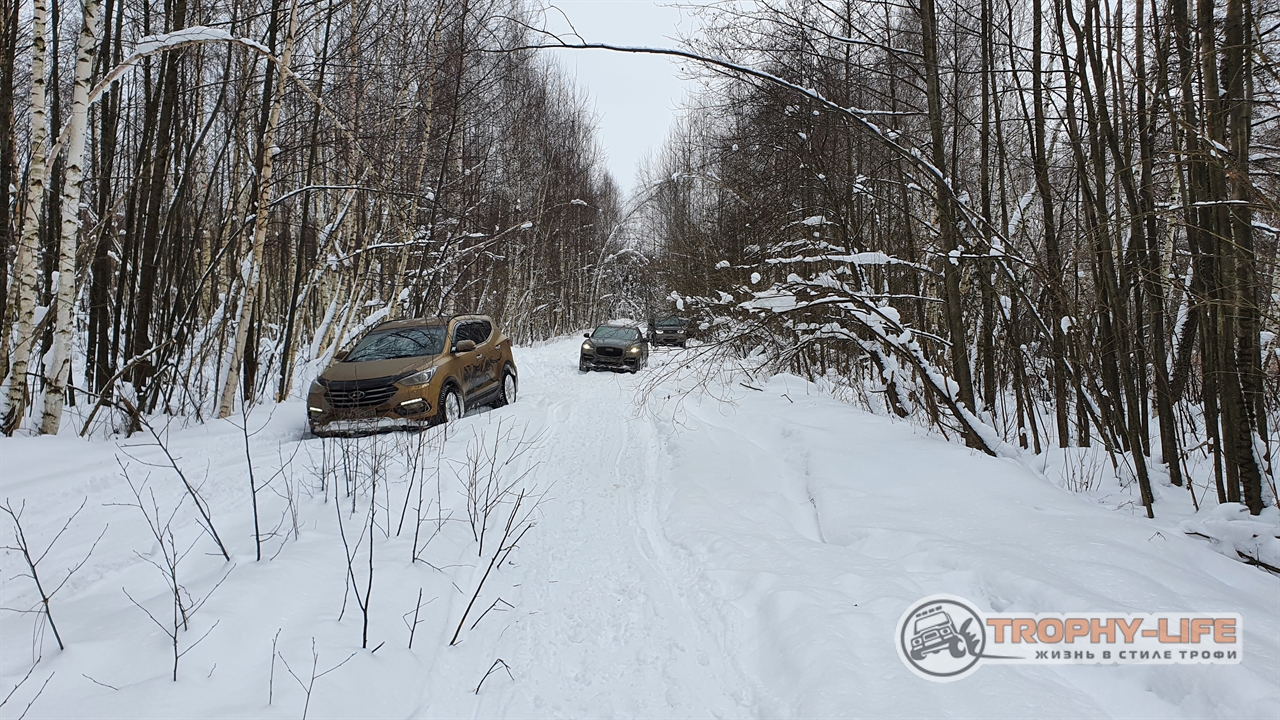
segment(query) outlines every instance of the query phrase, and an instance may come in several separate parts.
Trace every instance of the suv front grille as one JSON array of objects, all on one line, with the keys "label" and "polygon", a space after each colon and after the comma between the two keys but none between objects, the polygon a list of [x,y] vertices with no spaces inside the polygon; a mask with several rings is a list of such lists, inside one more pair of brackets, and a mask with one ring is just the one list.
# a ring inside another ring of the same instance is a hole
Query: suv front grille
[{"label": "suv front grille", "polygon": [[336,410],[364,409],[377,407],[387,401],[398,391],[394,383],[397,378],[375,378],[377,379],[350,381],[329,381],[326,394],[330,406]]},{"label": "suv front grille", "polygon": [[605,346],[597,348],[597,354],[602,356],[611,357],[620,357],[622,354],[622,348]]}]

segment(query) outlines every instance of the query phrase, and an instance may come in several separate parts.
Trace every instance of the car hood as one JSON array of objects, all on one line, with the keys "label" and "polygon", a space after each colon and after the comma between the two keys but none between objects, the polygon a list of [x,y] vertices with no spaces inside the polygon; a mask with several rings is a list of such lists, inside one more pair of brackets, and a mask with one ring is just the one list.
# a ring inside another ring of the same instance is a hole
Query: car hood
[{"label": "car hood", "polygon": [[599,339],[591,338],[590,341],[595,347],[603,347],[626,348],[634,345],[639,344],[640,340],[605,339]]},{"label": "car hood", "polygon": [[440,356],[418,356],[407,358],[400,358],[363,362],[337,362],[328,367],[321,375],[322,379],[328,381],[343,381],[364,380],[389,377],[397,377],[424,369],[435,364]]}]

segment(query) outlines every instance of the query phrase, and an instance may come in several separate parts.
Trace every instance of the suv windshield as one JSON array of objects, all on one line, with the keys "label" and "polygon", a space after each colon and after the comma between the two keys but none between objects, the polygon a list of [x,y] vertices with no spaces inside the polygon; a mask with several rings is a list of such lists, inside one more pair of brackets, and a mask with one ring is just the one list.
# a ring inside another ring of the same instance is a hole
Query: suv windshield
[{"label": "suv windshield", "polygon": [[669,328],[681,328],[686,324],[682,319],[674,317],[668,317],[666,318],[660,318],[655,321],[655,325],[658,327]]},{"label": "suv windshield", "polygon": [[610,326],[598,326],[592,334],[593,339],[612,340],[634,340],[639,338],[639,332],[634,328]]},{"label": "suv windshield", "polygon": [[916,633],[919,633],[927,629],[945,626],[950,624],[950,617],[944,613],[940,613],[917,620],[915,626]]},{"label": "suv windshield", "polygon": [[360,341],[342,362],[364,362],[439,354],[443,351],[447,327],[440,325],[400,328],[372,332]]}]

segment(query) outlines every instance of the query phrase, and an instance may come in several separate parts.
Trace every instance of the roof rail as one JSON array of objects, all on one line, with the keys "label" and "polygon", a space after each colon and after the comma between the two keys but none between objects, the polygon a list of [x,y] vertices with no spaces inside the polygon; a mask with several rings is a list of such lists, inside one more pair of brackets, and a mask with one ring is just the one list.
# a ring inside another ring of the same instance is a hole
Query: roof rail
[{"label": "roof rail", "polygon": [[[457,313],[447,316],[437,316],[441,319],[448,321],[467,316],[483,316],[487,317],[487,314],[478,312],[465,312],[463,313]],[[396,322],[419,319],[430,319],[428,318],[398,318],[394,319],[383,320],[369,329],[374,329],[383,325]]]}]

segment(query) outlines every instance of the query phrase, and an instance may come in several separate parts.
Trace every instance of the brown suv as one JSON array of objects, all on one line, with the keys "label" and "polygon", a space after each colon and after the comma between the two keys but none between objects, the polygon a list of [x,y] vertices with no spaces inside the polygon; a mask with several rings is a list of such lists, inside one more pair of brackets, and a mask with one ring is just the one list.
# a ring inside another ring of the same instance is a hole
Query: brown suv
[{"label": "brown suv", "polygon": [[333,362],[312,384],[308,396],[308,413],[312,432],[318,435],[337,435],[448,422],[461,417],[469,407],[487,404],[497,408],[515,401],[518,378],[510,340],[498,330],[491,318],[481,315],[461,315],[448,318],[429,318],[385,322],[368,331],[349,351],[338,353]]}]

